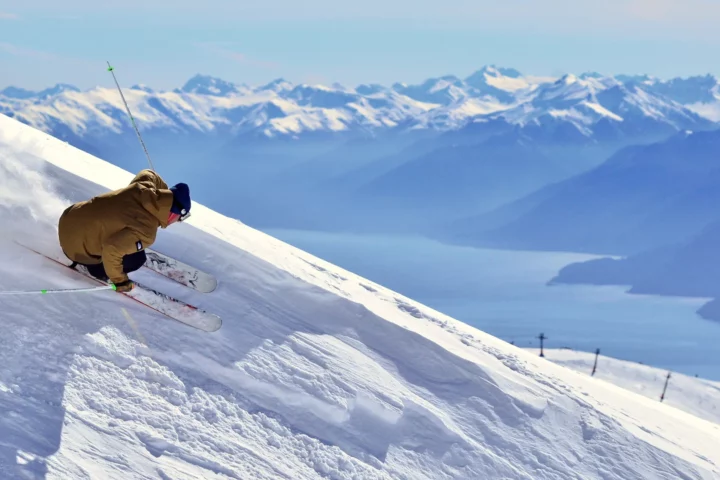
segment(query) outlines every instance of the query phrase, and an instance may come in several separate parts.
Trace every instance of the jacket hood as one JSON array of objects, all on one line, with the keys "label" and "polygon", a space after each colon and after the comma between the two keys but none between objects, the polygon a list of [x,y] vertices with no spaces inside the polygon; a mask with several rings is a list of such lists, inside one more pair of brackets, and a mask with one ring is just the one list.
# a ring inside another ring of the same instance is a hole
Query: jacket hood
[{"label": "jacket hood", "polygon": [[142,206],[158,220],[162,228],[168,228],[168,221],[174,198],[173,193],[169,190],[158,190],[157,193],[156,200],[145,204]]}]

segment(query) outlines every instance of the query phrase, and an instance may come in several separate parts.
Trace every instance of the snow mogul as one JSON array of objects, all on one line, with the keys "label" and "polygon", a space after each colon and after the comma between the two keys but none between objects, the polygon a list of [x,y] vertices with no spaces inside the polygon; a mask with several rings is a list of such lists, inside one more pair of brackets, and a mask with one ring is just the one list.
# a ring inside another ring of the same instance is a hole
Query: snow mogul
[{"label": "snow mogul", "polygon": [[73,266],[84,265],[90,274],[101,280],[113,282],[118,292],[126,292],[134,289],[134,284],[127,275],[143,266],[146,260],[145,249],[155,242],[158,228],[166,228],[172,224],[186,220],[190,215],[191,202],[188,185],[179,183],[170,188],[156,172],[146,169],[139,172],[127,187],[100,195],[86,201],[73,204],[64,211],[59,220],[59,241],[65,255],[73,262]]}]

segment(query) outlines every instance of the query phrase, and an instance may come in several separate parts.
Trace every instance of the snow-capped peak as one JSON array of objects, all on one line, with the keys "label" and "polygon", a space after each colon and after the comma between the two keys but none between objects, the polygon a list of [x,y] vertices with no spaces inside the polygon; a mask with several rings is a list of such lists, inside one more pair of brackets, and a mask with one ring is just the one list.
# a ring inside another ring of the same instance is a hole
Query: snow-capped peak
[{"label": "snow-capped peak", "polygon": [[466,81],[471,78],[478,76],[504,77],[513,78],[519,78],[523,76],[522,73],[517,70],[512,68],[498,67],[495,65],[486,65],[467,78]]},{"label": "snow-capped peak", "polygon": [[262,86],[257,89],[259,91],[272,91],[278,93],[292,90],[294,87],[293,83],[288,81],[283,78],[278,78]]},{"label": "snow-capped peak", "polygon": [[154,93],[154,90],[150,87],[146,85],[142,84],[137,84],[132,86],[131,85],[131,90],[135,90],[142,91],[148,93]]},{"label": "snow-capped peak", "polygon": [[636,83],[623,84],[616,78],[599,75],[587,74],[580,78],[572,74],[567,74],[553,82],[541,85],[533,92],[528,101],[509,109],[492,114],[493,118],[501,117],[511,123],[519,125],[533,125],[541,131],[552,132],[560,125],[572,124],[587,140],[600,132],[602,138],[616,138],[623,135],[635,135],[639,132],[654,132],[658,133],[686,128],[708,128],[711,124],[680,104],[646,89]]},{"label": "snow-capped peak", "polygon": [[218,96],[228,96],[239,92],[239,88],[234,84],[218,78],[199,74],[187,81],[180,91],[186,93],[191,93],[203,95]]},{"label": "snow-capped peak", "polygon": [[507,68],[499,68],[493,65],[484,67],[466,78],[465,83],[474,89],[480,95],[489,95],[498,98],[498,100],[508,103],[513,101],[512,95],[528,89],[530,84],[522,75],[518,70]]},{"label": "snow-capped peak", "polygon": [[8,98],[17,99],[28,99],[34,97],[37,93],[33,91],[13,86],[10,86],[0,91],[0,95],[4,96]]},{"label": "snow-capped peak", "polygon": [[0,96],[16,99],[45,98],[60,94],[68,91],[79,92],[80,90],[76,87],[72,85],[59,83],[54,86],[37,92],[16,87],[9,86],[0,92]]},{"label": "snow-capped peak", "polygon": [[556,84],[569,85],[576,83],[580,80],[576,75],[572,74],[566,74],[560,78],[556,83]]},{"label": "snow-capped peak", "polygon": [[693,105],[707,103],[714,103],[720,100],[720,85],[717,77],[708,74],[681,78],[676,78],[665,81],[656,80],[648,84],[650,90],[668,97],[680,103],[688,105]]},{"label": "snow-capped peak", "polygon": [[312,86],[308,85],[297,85],[290,91],[286,93],[286,98],[296,101],[300,106],[311,106],[330,109],[336,108],[340,108],[358,99],[358,95],[356,94],[319,85]]},{"label": "snow-capped peak", "polygon": [[66,84],[57,84],[50,88],[40,91],[36,96],[40,98],[50,97],[51,96],[58,95],[65,92],[80,92],[80,89],[72,85]]},{"label": "snow-capped peak", "polygon": [[554,82],[542,85],[538,87],[533,103],[540,105],[544,102],[552,101],[554,102],[584,100],[592,100],[596,93],[620,84],[618,81],[610,77],[585,76],[585,78],[581,78],[573,74],[566,74]]},{"label": "snow-capped peak", "polygon": [[584,72],[578,77],[583,80],[588,79],[599,79],[604,77],[605,76],[600,73],[596,72]]},{"label": "snow-capped peak", "polygon": [[452,75],[447,75],[442,77],[429,79],[419,85],[408,85],[399,83],[393,84],[393,90],[401,94],[421,102],[443,105],[450,105],[470,96],[467,86],[464,82],[457,77]]},{"label": "snow-capped peak", "polygon": [[614,77],[619,81],[623,83],[635,83],[648,85],[653,84],[659,81],[657,78],[646,74],[640,75],[635,75],[619,74]]},{"label": "snow-capped peak", "polygon": [[361,95],[373,95],[388,90],[388,88],[382,85],[378,84],[363,84],[359,85],[355,88],[355,92]]},{"label": "snow-capped peak", "polygon": [[540,106],[548,102],[556,102],[575,101],[581,99],[590,99],[594,94],[596,89],[594,79],[581,80],[576,76],[572,74],[567,74],[552,83],[540,86],[534,99],[532,100],[533,104]]}]

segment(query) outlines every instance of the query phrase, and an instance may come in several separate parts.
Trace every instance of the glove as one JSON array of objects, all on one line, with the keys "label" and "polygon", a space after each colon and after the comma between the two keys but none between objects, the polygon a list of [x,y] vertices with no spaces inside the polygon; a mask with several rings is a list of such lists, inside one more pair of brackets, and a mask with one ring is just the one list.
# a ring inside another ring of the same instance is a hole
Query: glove
[{"label": "glove", "polygon": [[127,280],[127,281],[119,283],[114,285],[116,291],[122,293],[131,291],[134,287],[135,286],[133,282],[131,280]]}]

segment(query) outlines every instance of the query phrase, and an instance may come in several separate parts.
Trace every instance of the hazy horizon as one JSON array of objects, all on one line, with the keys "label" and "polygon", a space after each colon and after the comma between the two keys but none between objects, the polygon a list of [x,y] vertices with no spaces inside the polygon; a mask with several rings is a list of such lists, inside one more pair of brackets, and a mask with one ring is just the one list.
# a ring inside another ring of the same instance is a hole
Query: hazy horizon
[{"label": "hazy horizon", "polygon": [[335,5],[323,0],[298,5],[285,1],[268,5],[232,5],[214,0],[202,4],[130,1],[117,6],[74,0],[59,5],[43,1],[22,4],[1,0],[0,5],[0,60],[5,65],[0,88],[12,85],[37,90],[58,83],[69,83],[84,89],[107,84],[105,60],[118,65],[127,84],[143,83],[159,89],[174,89],[180,82],[199,72],[237,83],[261,84],[281,76],[295,83],[345,84],[415,82],[447,74],[465,77],[484,65],[508,66],[532,75],[551,76],[597,70],[605,74],[648,74],[662,78],[720,73],[720,68],[710,64],[720,40],[720,33],[714,27],[714,19],[720,18],[720,7],[697,0],[680,7],[671,1],[615,0],[602,6],[590,4],[578,5],[555,0],[538,5],[515,1],[504,4],[460,1],[441,6],[429,1],[411,3],[374,1],[361,5]]}]

